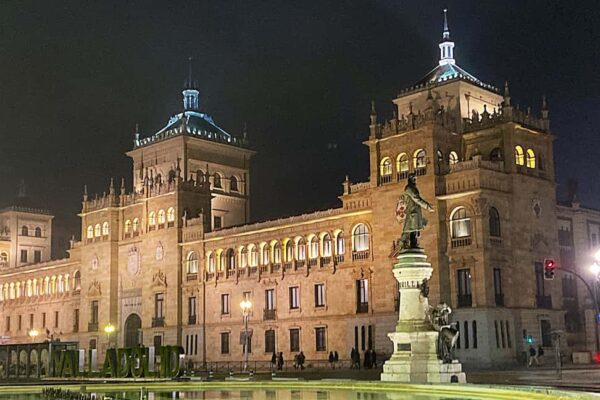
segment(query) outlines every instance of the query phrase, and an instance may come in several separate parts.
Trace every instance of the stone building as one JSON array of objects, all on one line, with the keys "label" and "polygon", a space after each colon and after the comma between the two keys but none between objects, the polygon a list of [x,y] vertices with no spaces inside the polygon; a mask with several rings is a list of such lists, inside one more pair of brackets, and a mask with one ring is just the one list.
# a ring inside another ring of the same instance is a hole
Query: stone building
[{"label": "stone building", "polygon": [[[286,361],[302,350],[308,360],[326,359],[330,350],[347,359],[352,346],[362,352],[372,347],[381,355],[391,353],[391,343],[386,335],[396,324],[399,299],[390,256],[401,229],[393,220],[397,202],[410,172],[417,174],[420,193],[435,207],[421,241],[435,270],[430,283],[430,303],[448,302],[461,332],[458,355],[463,362],[481,365],[509,363],[523,356],[528,347],[527,337],[548,348],[552,330],[565,328],[562,281],[544,279],[543,259],[560,257],[554,175],[553,142],[545,100],[539,117],[512,105],[508,85],[501,92],[457,66],[448,26],[445,20],[438,65],[412,87],[400,92],[393,102],[397,107],[391,119],[381,123],[373,104],[366,142],[370,157],[369,181],[356,183],[345,180],[338,208],[271,221],[249,223],[249,164],[254,155],[245,138],[230,135],[200,109],[198,92],[190,77],[183,92],[184,110],[172,116],[164,128],[149,137],[136,132],[133,149],[126,154],[133,160],[133,190],[111,183],[106,194],[95,198],[84,194],[81,213],[81,240],[72,243],[68,259],[13,267],[0,273],[0,331],[11,342],[27,342],[29,327],[42,328],[42,336],[79,341],[82,348],[99,348],[101,354],[111,340],[121,346],[180,343],[195,362],[240,361],[243,349],[242,299],[251,300],[249,350],[251,360],[270,360],[273,351],[283,351]],[[118,330],[109,338],[102,329],[111,322]]]}]

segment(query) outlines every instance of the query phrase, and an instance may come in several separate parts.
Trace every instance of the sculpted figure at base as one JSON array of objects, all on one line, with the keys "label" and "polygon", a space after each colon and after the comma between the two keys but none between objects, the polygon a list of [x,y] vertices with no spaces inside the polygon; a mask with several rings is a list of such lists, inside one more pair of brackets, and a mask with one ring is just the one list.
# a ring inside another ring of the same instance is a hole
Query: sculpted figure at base
[{"label": "sculpted figure at base", "polygon": [[421,198],[416,185],[416,175],[412,173],[408,175],[408,182],[404,189],[403,193],[399,198],[396,209],[396,218],[399,223],[403,223],[403,228],[401,237],[396,246],[398,252],[402,250],[419,248],[418,244],[418,240],[420,233],[427,224],[427,220],[422,214],[422,208],[432,212],[434,211],[433,207],[428,202]]},{"label": "sculpted figure at base", "polygon": [[435,330],[439,332],[438,336],[437,347],[438,358],[442,360],[445,363],[451,363],[454,359],[454,349],[459,336],[459,332],[455,323],[451,324],[449,322],[449,317],[452,311],[450,307],[445,303],[440,303],[439,305],[431,310],[431,321]]}]

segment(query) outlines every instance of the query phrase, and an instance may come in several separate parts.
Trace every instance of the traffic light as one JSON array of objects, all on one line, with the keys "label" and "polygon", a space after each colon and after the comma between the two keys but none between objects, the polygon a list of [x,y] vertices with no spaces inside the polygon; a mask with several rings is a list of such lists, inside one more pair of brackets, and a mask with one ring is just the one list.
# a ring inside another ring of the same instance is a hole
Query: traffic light
[{"label": "traffic light", "polygon": [[554,278],[554,270],[556,269],[557,265],[554,259],[548,258],[547,257],[544,261],[544,279],[547,280],[553,280]]}]

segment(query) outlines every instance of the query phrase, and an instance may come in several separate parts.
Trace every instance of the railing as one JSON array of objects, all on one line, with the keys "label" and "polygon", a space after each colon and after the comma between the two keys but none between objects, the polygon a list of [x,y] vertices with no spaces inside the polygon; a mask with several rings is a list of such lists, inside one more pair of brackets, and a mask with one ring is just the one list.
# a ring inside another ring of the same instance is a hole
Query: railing
[{"label": "railing", "polygon": [[422,168],[417,168],[414,170],[414,174],[417,176],[422,176],[427,174],[427,168],[425,167],[420,167]]},{"label": "railing", "polygon": [[501,293],[497,294],[495,294],[495,302],[496,306],[504,306],[504,295]]},{"label": "railing", "polygon": [[292,269],[293,269],[293,263],[291,262],[285,262],[283,265],[283,267],[284,271],[288,271]]},{"label": "railing", "polygon": [[268,270],[268,265],[261,265],[260,268],[260,272],[262,273],[266,273]]},{"label": "railing", "polygon": [[175,226],[175,225],[174,221],[169,221],[171,222],[167,222],[167,228],[171,228]]},{"label": "railing", "polygon": [[365,260],[369,258],[369,250],[363,250],[361,251],[353,251],[352,254],[352,260]]},{"label": "railing", "polygon": [[152,320],[151,325],[153,328],[156,327],[164,327],[164,317],[153,317]]},{"label": "railing", "polygon": [[472,295],[470,294],[458,294],[458,307],[471,307],[472,305]]},{"label": "railing", "polygon": [[502,243],[502,238],[500,237],[490,237],[490,243],[492,243],[494,245],[501,245]]},{"label": "railing", "polygon": [[276,318],[276,309],[264,309],[263,312],[263,320],[275,320]]},{"label": "railing", "polygon": [[451,247],[453,248],[470,246],[472,243],[472,238],[470,237],[463,237],[461,238],[452,238],[451,241]]},{"label": "railing", "polygon": [[88,332],[97,332],[98,330],[98,326],[99,326],[98,322],[89,322],[88,325]]},{"label": "railing", "polygon": [[320,259],[320,263],[321,267],[323,267],[330,264],[331,262],[331,256],[327,257],[321,257]]},{"label": "railing", "polygon": [[197,280],[198,276],[198,274],[196,273],[187,273],[186,276],[186,280],[188,281]]},{"label": "railing", "polygon": [[280,270],[281,269],[281,265],[283,264],[280,263],[276,263],[272,265],[272,271],[275,272]]},{"label": "railing", "polygon": [[188,318],[188,325],[195,325],[197,320],[196,315],[189,315]]},{"label": "railing", "polygon": [[308,260],[308,266],[311,267],[316,266],[317,264],[317,258],[312,258]]},{"label": "railing", "polygon": [[305,260],[296,260],[295,263],[295,268],[298,269],[303,268],[305,266],[306,262]]},{"label": "railing", "polygon": [[369,306],[368,302],[360,302],[358,303],[357,304],[356,313],[368,313],[369,307]]},{"label": "railing", "polygon": [[338,264],[344,262],[344,254],[338,254],[334,256],[335,263]]},{"label": "railing", "polygon": [[410,173],[411,172],[407,170],[405,171],[401,171],[397,173],[397,181],[399,182],[405,180],[407,180],[408,176]]},{"label": "railing", "polygon": [[390,174],[386,175],[381,175],[379,179],[380,186],[381,185],[391,183],[392,179],[392,175]]},{"label": "railing", "polygon": [[547,295],[536,295],[536,303],[538,308],[552,309],[552,301],[551,296]]}]

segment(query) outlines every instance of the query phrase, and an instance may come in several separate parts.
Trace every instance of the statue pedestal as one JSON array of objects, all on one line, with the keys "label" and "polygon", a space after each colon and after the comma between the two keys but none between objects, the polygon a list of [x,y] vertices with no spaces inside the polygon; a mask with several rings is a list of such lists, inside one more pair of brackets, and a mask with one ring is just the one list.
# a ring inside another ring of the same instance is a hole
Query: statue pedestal
[{"label": "statue pedestal", "polygon": [[422,249],[412,249],[399,253],[398,261],[393,268],[394,275],[399,284],[399,289],[401,297],[398,322],[396,326],[396,331],[388,334],[394,345],[394,352],[391,358],[383,365],[382,381],[389,381],[419,383],[449,383],[453,381],[465,383],[466,377],[461,364],[455,360],[451,363],[444,363],[438,358],[437,349],[438,332],[434,330],[428,316],[429,306],[427,297],[422,296],[421,292],[423,281],[430,278],[433,270]]}]

